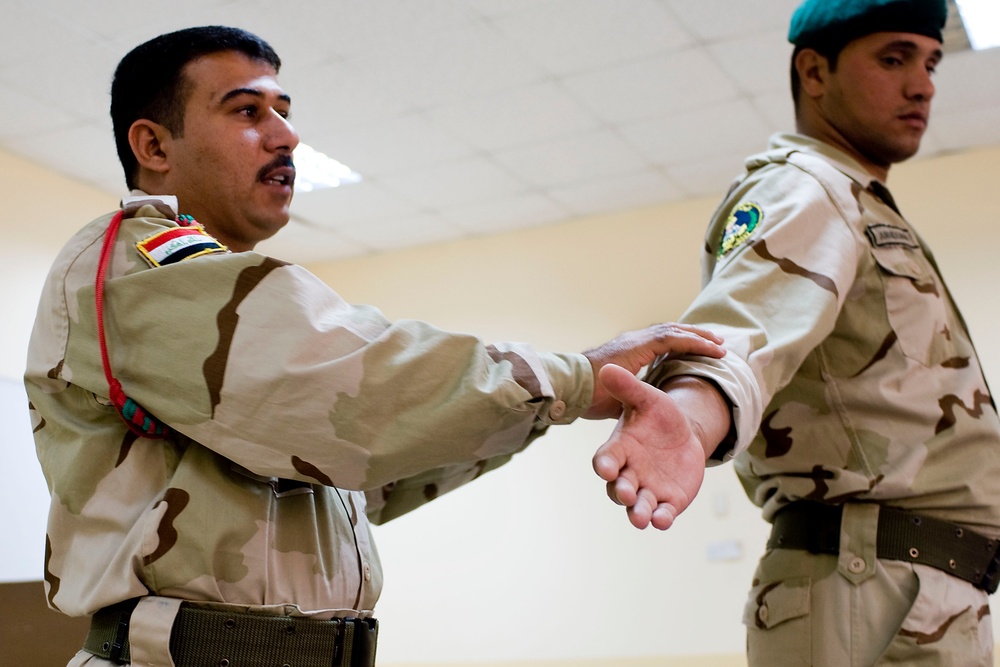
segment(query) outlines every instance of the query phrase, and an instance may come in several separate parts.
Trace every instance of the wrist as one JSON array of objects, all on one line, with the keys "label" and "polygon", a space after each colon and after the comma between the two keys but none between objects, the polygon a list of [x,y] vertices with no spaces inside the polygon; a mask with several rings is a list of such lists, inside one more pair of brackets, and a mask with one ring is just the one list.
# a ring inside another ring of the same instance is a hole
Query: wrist
[{"label": "wrist", "polygon": [[681,375],[672,377],[660,385],[678,405],[687,422],[692,434],[702,447],[707,462],[724,442],[731,437],[732,429],[731,411],[728,400],[719,390],[713,382],[701,377]]}]

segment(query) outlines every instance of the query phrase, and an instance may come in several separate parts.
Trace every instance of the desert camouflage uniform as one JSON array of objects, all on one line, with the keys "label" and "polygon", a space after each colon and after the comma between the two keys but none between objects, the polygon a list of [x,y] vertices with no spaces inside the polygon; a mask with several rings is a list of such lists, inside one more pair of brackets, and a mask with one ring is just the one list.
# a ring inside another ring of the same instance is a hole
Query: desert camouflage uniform
[{"label": "desert camouflage uniform", "polygon": [[368,523],[391,519],[504,463],[551,424],[571,423],[589,404],[593,390],[592,367],[584,356],[540,353],[520,344],[488,346],[471,336],[446,333],[416,321],[389,322],[374,308],[350,305],[306,270],[253,252],[218,252],[153,268],[138,252],[136,243],[177,225],[174,198],[155,201],[130,204],[111,257],[106,290],[106,328],[112,369],[128,395],[174,431],[166,440],[136,439],[110,404],[96,333],[94,284],[101,244],[111,215],[98,219],[79,232],[62,250],[45,284],[30,345],[26,381],[38,454],[52,496],[44,568],[49,605],[70,615],[87,615],[112,603],[147,594],[313,617],[370,616],[383,579]]},{"label": "desert camouflage uniform", "polygon": [[734,464],[746,491],[768,520],[787,503],[802,499],[846,504],[839,557],[780,548],[767,552],[760,562],[745,611],[751,665],[991,665],[992,638],[986,593],[934,568],[874,558],[878,505],[897,506],[968,526],[992,537],[1000,536],[1000,424],[968,333],[927,248],[893,206],[890,194],[846,154],[799,135],[774,136],[769,152],[749,158],[746,175],[736,181],[716,213],[706,237],[703,290],[682,319],[712,329],[724,337],[731,355],[703,365],[672,361],[653,370],[651,381],[682,372],[730,382],[729,356],[746,358],[760,385],[766,407],[758,436]]}]

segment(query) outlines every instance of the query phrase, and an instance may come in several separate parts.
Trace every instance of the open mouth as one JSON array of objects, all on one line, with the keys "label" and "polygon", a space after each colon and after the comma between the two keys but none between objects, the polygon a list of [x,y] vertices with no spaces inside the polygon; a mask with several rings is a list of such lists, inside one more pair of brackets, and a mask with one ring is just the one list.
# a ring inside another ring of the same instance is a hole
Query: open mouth
[{"label": "open mouth", "polygon": [[264,177],[262,180],[265,184],[283,186],[291,186],[294,184],[295,176],[294,171],[286,172],[286,170],[282,170],[279,172],[273,172]]},{"label": "open mouth", "polygon": [[292,187],[295,181],[296,171],[290,156],[281,156],[261,169],[258,175],[259,181],[267,185],[272,185],[284,187]]}]

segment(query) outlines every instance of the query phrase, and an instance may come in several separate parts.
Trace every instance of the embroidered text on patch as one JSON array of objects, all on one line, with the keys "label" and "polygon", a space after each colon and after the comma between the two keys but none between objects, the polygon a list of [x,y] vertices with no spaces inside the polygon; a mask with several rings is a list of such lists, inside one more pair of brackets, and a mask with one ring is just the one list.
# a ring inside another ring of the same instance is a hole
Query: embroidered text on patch
[{"label": "embroidered text on patch", "polygon": [[910,230],[892,225],[884,224],[873,224],[866,227],[866,232],[873,246],[877,247],[898,246],[917,249],[919,245]]},{"label": "embroidered text on patch", "polygon": [[727,220],[724,232],[718,252],[718,258],[722,258],[736,248],[746,242],[763,218],[763,211],[758,205],[752,202],[747,202],[736,206]]},{"label": "embroidered text on patch", "polygon": [[228,249],[212,236],[208,235],[201,225],[167,229],[137,243],[136,247],[150,265],[154,267],[167,265],[207,254],[229,251]]}]

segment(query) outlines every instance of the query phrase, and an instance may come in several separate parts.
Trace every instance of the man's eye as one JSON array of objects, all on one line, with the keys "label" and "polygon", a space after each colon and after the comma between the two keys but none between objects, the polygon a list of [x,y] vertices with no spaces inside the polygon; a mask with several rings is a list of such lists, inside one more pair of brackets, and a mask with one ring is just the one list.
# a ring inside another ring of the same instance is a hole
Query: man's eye
[{"label": "man's eye", "polygon": [[237,113],[249,117],[254,117],[257,113],[257,108],[254,106],[245,106],[237,109]]}]

